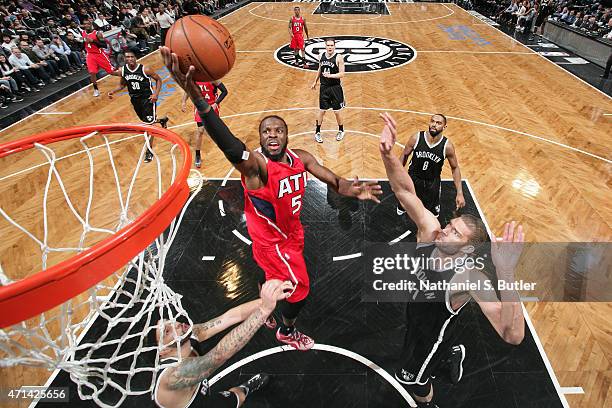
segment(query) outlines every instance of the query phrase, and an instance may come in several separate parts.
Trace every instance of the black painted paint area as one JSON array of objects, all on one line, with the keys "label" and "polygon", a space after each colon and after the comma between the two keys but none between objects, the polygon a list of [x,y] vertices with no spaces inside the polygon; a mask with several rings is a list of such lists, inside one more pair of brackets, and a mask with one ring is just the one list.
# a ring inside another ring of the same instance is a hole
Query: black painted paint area
[{"label": "black painted paint area", "polygon": [[[365,241],[387,242],[415,228],[406,217],[396,215],[396,202],[387,182],[381,182],[384,192],[381,204],[357,201],[338,196],[318,181],[309,181],[301,217],[306,232],[305,257],[312,283],[309,301],[298,318],[298,327],[314,338],[319,345],[330,345],[356,353],[376,364],[393,376],[403,345],[405,329],[405,306],[398,303],[361,303],[363,281],[360,258],[333,261],[333,257],[361,252]],[[187,211],[173,249],[167,259],[165,277],[170,287],[183,295],[183,305],[195,322],[203,322],[221,314],[232,307],[257,297],[257,277],[260,272],[251,257],[251,248],[233,233],[234,228],[248,238],[243,215],[242,189],[238,181],[231,181],[223,188],[218,181],[208,181]],[[529,330],[523,343],[516,347],[503,343],[476,304],[469,304],[457,319],[460,341],[467,348],[464,379],[457,386],[450,383],[446,366],[435,373],[435,400],[441,408],[454,407],[478,408],[561,407],[561,403]],[[355,407],[384,408],[408,406],[396,389],[375,370],[345,355],[319,350],[304,352],[290,351],[273,354],[245,364],[228,374],[212,387],[213,391],[221,391],[245,381],[252,374],[263,371],[274,375],[270,387],[246,400],[245,407]],[[247,346],[230,360],[225,367],[263,350],[279,346],[272,331],[262,328]],[[443,182],[441,217],[443,226],[451,217],[454,206],[454,188],[451,182]],[[71,407],[94,406],[91,402],[76,403],[75,384],[69,383],[67,373],[62,373],[52,385],[70,385],[73,392]],[[153,404],[148,396],[128,398],[123,406],[139,407]],[[476,203],[464,184],[467,212],[478,215]],[[220,340],[222,333],[206,343],[209,349]],[[220,214],[218,200],[222,200],[226,216]],[[215,256],[214,261],[202,261],[202,256]],[[415,240],[412,232],[403,241]]]}]

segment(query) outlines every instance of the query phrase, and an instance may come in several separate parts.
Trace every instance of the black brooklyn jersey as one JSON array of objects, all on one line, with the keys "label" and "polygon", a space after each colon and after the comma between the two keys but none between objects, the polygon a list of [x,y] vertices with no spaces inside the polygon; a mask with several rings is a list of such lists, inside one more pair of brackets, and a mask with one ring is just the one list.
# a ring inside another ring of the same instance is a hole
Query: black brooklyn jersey
[{"label": "black brooklyn jersey", "polygon": [[417,137],[417,141],[414,148],[409,166],[409,174],[414,177],[425,180],[431,180],[440,178],[446,156],[445,151],[448,138],[444,136],[434,145],[429,145],[424,131],[420,131]]},{"label": "black brooklyn jersey", "polygon": [[333,74],[339,74],[339,67],[336,60],[338,54],[334,53],[331,57],[328,58],[325,52],[321,55],[320,62],[320,67],[321,71],[320,74],[320,78],[321,86],[329,86],[340,85],[342,81],[338,78],[327,78],[323,76],[324,73]]},{"label": "black brooklyn jersey", "polygon": [[[402,369],[412,384],[422,384],[429,380],[430,376],[447,356],[446,349],[443,345],[453,345],[457,339],[458,333],[454,319],[468,302],[466,297],[455,311],[451,303],[451,293],[441,288],[428,286],[451,281],[456,272],[455,268],[438,271],[435,261],[431,256],[436,244],[418,244],[415,256],[423,262],[430,262],[434,265],[422,264],[425,265],[415,272],[415,277],[420,281],[412,292],[406,306],[406,324],[407,330],[404,345],[404,349],[408,351],[409,359],[402,365]],[[421,281],[424,285],[421,289]]]},{"label": "black brooklyn jersey", "polygon": [[134,70],[130,70],[126,64],[122,69],[122,78],[126,81],[130,97],[150,97],[153,92],[151,78],[147,76],[144,71],[144,67],[142,64],[138,64]]}]

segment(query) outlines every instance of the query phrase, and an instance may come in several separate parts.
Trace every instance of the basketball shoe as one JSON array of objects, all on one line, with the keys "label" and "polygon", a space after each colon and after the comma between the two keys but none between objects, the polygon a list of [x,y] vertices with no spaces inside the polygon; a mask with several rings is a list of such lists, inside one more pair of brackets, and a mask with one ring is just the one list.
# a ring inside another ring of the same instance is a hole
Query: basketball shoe
[{"label": "basketball shoe", "polygon": [[244,391],[246,396],[263,388],[269,383],[271,376],[267,374],[263,373],[258,373],[252,377],[246,382],[238,386]]},{"label": "basketball shoe", "polygon": [[285,335],[280,332],[280,328],[277,330],[276,335],[277,340],[283,343],[287,344],[300,351],[308,351],[313,347],[315,343],[313,339],[299,331],[294,327],[292,332],[289,335]]},{"label": "basketball shoe", "polygon": [[167,124],[169,120],[170,119],[166,116],[165,116],[161,118],[160,117],[159,122],[162,127],[163,128],[167,128]]}]

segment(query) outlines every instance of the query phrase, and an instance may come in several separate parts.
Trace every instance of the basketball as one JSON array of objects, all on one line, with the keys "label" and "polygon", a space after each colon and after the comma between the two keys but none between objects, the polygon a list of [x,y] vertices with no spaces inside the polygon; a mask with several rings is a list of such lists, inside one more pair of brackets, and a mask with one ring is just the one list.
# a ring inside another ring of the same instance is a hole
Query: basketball
[{"label": "basketball", "polygon": [[177,20],[170,28],[167,34],[165,44],[178,58],[182,72],[187,72],[190,65],[195,67],[194,77],[195,81],[207,82],[220,79],[228,73],[234,65],[236,54],[233,38],[227,29],[219,22],[209,17],[202,15],[190,15]]}]

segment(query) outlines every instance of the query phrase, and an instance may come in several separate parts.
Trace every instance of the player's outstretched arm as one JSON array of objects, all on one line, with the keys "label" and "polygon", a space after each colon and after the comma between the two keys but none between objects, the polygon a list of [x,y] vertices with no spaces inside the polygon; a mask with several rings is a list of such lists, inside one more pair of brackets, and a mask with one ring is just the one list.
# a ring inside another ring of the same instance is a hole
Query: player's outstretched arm
[{"label": "player's outstretched arm", "polygon": [[181,71],[176,54],[172,53],[168,47],[161,47],[160,50],[164,63],[176,82],[189,96],[203,121],[206,130],[215,144],[219,147],[226,157],[247,180],[247,185],[251,182],[252,184],[261,183],[261,176],[266,177],[265,170],[266,172],[265,162],[261,155],[257,155],[247,148],[243,142],[234,136],[224,122],[219,118],[211,107],[204,99],[199,88],[194,82],[193,77],[195,70],[193,66],[189,66],[189,70],[186,75]]},{"label": "player's outstretched arm", "polygon": [[254,310],[244,322],[230,332],[209,352],[203,356],[184,359],[178,366],[169,368],[167,374],[162,377],[160,384],[162,391],[172,391],[194,386],[210,376],[213,372],[244,347],[265,322],[276,306],[276,302],[286,298],[292,289],[292,284],[288,282],[282,282],[278,280],[268,280],[261,288],[261,305]]},{"label": "player's outstretched arm", "polygon": [[395,195],[410,218],[414,221],[418,228],[417,239],[420,242],[431,242],[434,238],[436,233],[440,228],[440,224],[436,217],[428,210],[424,206],[421,201],[416,195],[414,185],[412,180],[403,167],[398,158],[391,153],[397,139],[397,125],[394,119],[389,114],[385,113],[380,115],[385,123],[381,136],[379,148],[386,172],[393,191]]},{"label": "player's outstretched arm", "polygon": [[352,182],[337,175],[329,169],[319,163],[313,155],[304,150],[298,149],[294,149],[304,164],[306,170],[317,178],[325,183],[336,192],[342,195],[356,198],[362,200],[371,200],[380,203],[378,198],[382,193],[382,188],[376,181],[360,182],[357,175]]},{"label": "player's outstretched arm", "polygon": [[[108,92],[107,96],[108,94],[109,99],[112,99],[114,94],[117,92],[121,91],[123,89],[127,86],[127,83],[123,77],[121,77],[120,80],[120,86]],[[118,71],[113,71],[116,72],[120,72]]]},{"label": "player's outstretched arm", "polygon": [[221,315],[204,323],[196,324],[194,325],[192,330],[194,335],[198,338],[198,341],[202,342],[208,339],[230,327],[243,321],[251,315],[255,310],[263,304],[260,298],[234,307]]},{"label": "player's outstretched arm", "polygon": [[[510,344],[517,345],[521,343],[525,334],[525,322],[518,292],[511,290],[499,290],[499,299],[493,288],[489,290],[484,289],[471,292],[471,294],[491,324],[502,339]],[[514,221],[505,224],[503,237],[492,237],[491,248],[492,259],[495,266],[498,281],[515,282],[515,270],[521,254],[524,240],[524,235],[522,225],[518,225]],[[471,275],[470,280],[474,282],[476,278],[482,282],[488,278],[481,272],[475,272],[476,276]]]}]

